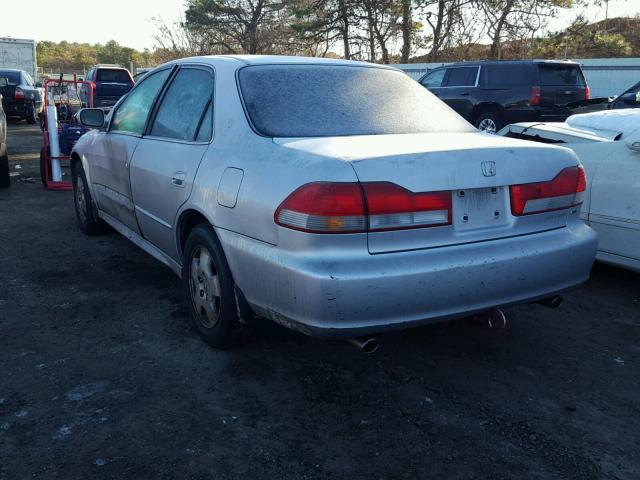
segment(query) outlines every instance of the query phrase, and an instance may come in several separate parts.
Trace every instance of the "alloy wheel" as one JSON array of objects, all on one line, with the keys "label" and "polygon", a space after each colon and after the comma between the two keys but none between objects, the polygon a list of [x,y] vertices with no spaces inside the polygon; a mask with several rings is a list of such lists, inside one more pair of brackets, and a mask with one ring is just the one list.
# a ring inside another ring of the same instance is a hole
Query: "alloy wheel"
[{"label": "alloy wheel", "polygon": [[485,132],[490,133],[496,133],[497,129],[497,127],[495,123],[492,119],[488,118],[486,118],[482,120],[478,126],[478,129]]},{"label": "alloy wheel", "polygon": [[215,268],[211,254],[207,248],[203,246],[199,246],[194,250],[191,258],[189,282],[191,298],[197,319],[204,328],[213,328],[218,322],[220,313],[221,295],[219,278]]}]

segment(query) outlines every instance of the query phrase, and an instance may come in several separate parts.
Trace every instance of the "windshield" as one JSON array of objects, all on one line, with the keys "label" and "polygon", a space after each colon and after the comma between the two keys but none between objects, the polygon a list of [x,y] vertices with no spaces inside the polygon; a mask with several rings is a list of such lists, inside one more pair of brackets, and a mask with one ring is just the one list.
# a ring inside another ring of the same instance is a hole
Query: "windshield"
[{"label": "windshield", "polygon": [[422,86],[401,72],[389,69],[353,66],[319,65],[262,65],[242,68],[239,72],[239,83],[248,116],[254,127],[260,134],[271,137],[317,137],[336,136],[475,131],[471,125]]}]

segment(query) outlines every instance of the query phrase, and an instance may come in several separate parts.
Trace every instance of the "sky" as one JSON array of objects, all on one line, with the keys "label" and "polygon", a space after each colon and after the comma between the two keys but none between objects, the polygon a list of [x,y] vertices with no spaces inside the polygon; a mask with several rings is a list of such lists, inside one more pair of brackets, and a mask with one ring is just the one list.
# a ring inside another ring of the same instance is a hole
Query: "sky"
[{"label": "sky", "polygon": [[[64,40],[83,43],[105,43],[110,40],[116,40],[119,44],[141,50],[145,48],[152,49],[155,45],[153,37],[156,29],[151,19],[158,18],[168,23],[178,21],[184,11],[184,0],[96,0],[88,2],[58,2],[50,0],[30,0],[28,10],[38,15],[15,14],[15,18],[10,18],[12,13],[3,12],[3,20],[0,27],[0,37],[7,36],[17,38],[58,41]],[[620,16],[632,16],[640,14],[640,0],[609,0],[609,18]],[[554,31],[563,30],[577,14],[578,10],[562,11],[561,16],[553,21],[549,28]],[[591,22],[605,19],[605,7],[601,6],[582,10]]]}]

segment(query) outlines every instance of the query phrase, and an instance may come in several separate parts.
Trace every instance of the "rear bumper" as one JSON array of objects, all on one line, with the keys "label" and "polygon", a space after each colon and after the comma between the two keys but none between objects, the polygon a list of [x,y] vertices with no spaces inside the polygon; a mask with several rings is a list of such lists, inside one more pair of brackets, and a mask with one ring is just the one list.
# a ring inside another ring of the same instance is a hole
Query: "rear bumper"
[{"label": "rear bumper", "polygon": [[542,233],[478,243],[414,251],[371,255],[365,252],[329,259],[320,252],[293,253],[223,230],[218,232],[236,283],[257,313],[284,325],[314,336],[329,338],[345,338],[421,325],[464,316],[494,307],[540,299],[587,281],[596,254],[597,240],[595,232],[577,218],[573,218],[567,227]]},{"label": "rear bumper", "polygon": [[561,108],[544,110],[536,107],[528,107],[530,108],[510,109],[506,109],[504,112],[504,118],[505,124],[509,124],[523,122],[564,122],[572,113],[570,110]]},{"label": "rear bumper", "polygon": [[7,117],[25,117],[27,112],[26,111],[26,100],[3,99],[3,106],[5,113]]}]

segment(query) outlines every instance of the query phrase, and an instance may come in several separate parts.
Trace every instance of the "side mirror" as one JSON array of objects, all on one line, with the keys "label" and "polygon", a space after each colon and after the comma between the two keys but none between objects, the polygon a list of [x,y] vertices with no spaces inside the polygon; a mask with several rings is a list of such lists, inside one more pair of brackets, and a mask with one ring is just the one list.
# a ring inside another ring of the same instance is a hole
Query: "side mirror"
[{"label": "side mirror", "polygon": [[81,125],[85,127],[98,129],[104,126],[105,119],[105,115],[103,110],[95,108],[86,108],[79,111],[79,120]]},{"label": "side mirror", "polygon": [[627,93],[623,95],[622,94],[621,98],[623,102],[627,105],[636,105],[638,104],[637,97],[635,93]]},{"label": "side mirror", "polygon": [[36,88],[43,88],[43,83],[41,82],[36,82],[35,84]]}]

